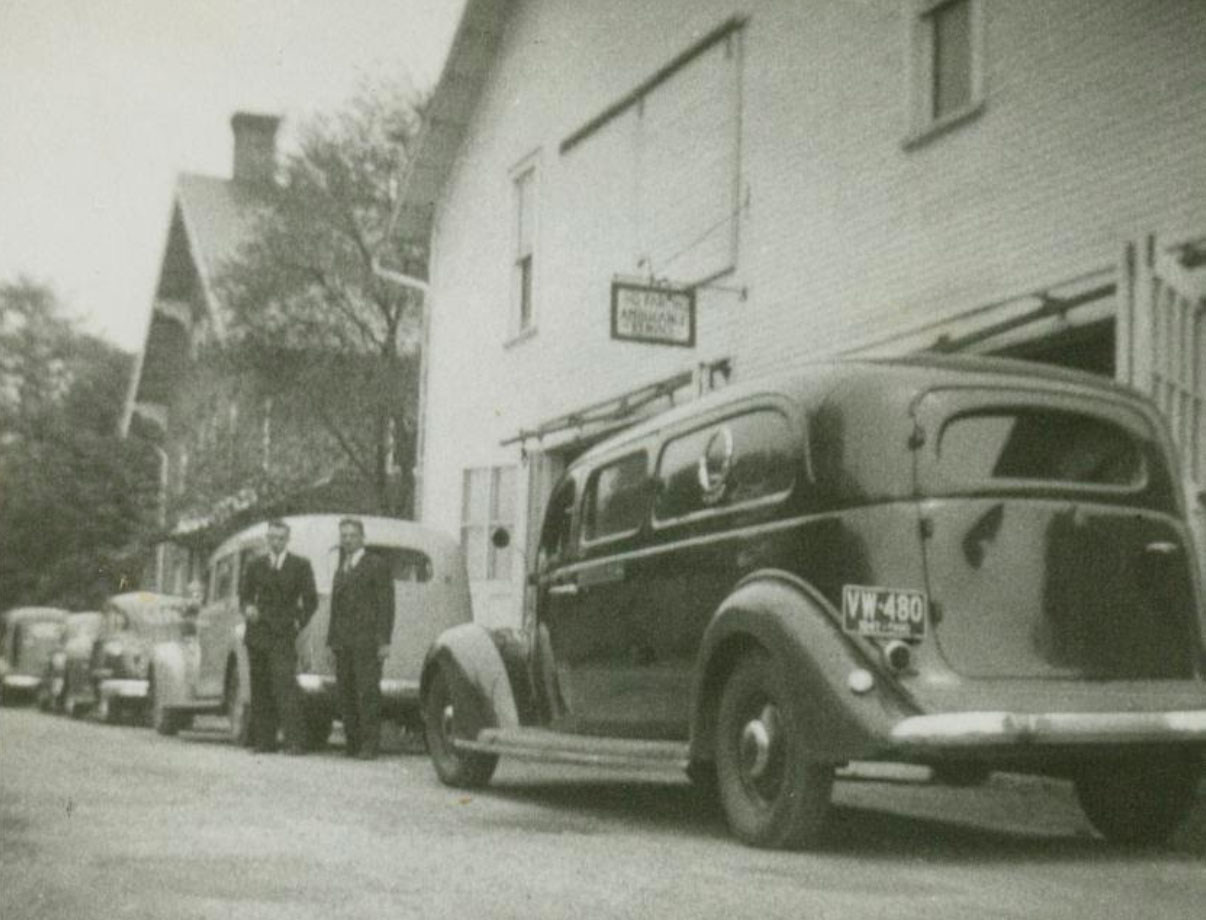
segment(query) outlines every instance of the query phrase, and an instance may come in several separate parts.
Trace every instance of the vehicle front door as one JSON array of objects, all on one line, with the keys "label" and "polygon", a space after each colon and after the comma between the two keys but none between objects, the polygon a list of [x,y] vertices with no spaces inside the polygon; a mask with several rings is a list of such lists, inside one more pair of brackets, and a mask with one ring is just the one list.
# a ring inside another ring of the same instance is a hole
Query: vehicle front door
[{"label": "vehicle front door", "polygon": [[551,655],[563,708],[562,717],[565,730],[624,735],[633,733],[633,726],[645,721],[642,711],[650,702],[633,678],[635,670],[644,665],[638,616],[640,592],[644,589],[641,560],[634,555],[647,517],[651,495],[648,452],[639,449],[607,461],[592,471],[585,481],[581,515],[573,556],[566,562],[550,565],[540,584],[539,621],[548,643],[542,653]]}]

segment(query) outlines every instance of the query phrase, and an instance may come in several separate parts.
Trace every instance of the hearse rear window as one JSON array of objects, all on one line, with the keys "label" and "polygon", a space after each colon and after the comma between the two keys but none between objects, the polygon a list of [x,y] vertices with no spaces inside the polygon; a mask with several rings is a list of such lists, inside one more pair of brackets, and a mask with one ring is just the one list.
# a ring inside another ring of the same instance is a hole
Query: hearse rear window
[{"label": "hearse rear window", "polygon": [[670,441],[663,450],[659,471],[659,489],[654,513],[658,520],[672,519],[712,508],[740,506],[765,498],[786,493],[793,486],[796,455],[791,430],[786,418],[778,412],[769,409],[756,411],[728,419]]},{"label": "hearse rear window", "polygon": [[624,457],[595,471],[588,482],[584,518],[584,540],[591,541],[633,532],[641,526],[647,509],[649,493],[647,471],[647,456],[642,452]]},{"label": "hearse rear window", "polygon": [[1127,488],[1141,487],[1145,480],[1144,456],[1139,444],[1126,430],[1106,420],[1072,412],[1029,408],[990,411],[956,417],[945,425],[939,447],[939,464],[944,473],[965,482],[1000,479],[1044,481]]},{"label": "hearse rear window", "polygon": [[432,578],[432,563],[427,555],[418,550],[391,546],[369,545],[365,550],[379,555],[386,560],[389,565],[394,581],[424,583]]}]

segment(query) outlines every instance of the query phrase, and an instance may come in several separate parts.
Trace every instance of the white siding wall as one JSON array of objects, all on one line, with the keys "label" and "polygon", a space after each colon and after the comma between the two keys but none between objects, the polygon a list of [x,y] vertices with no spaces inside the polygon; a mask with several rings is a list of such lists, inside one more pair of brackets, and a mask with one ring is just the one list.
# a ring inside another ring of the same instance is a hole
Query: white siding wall
[{"label": "white siding wall", "polygon": [[[908,129],[906,26],[910,0],[751,0],[737,7],[722,0],[567,2],[516,2],[501,50],[441,205],[434,243],[431,345],[423,506],[427,522],[456,532],[463,468],[518,461],[518,450],[499,443],[519,429],[722,354],[733,354],[741,377],[913,329],[925,322],[1113,263],[1123,241],[1153,230],[1171,239],[1206,233],[1206,4],[1198,0],[986,0],[986,108],[977,118],[910,150],[902,145]],[[734,13],[749,14],[743,34],[741,165],[750,205],[741,218],[737,271],[720,283],[750,288],[746,302],[726,291],[700,291],[696,351],[610,341],[609,280],[635,269],[631,113],[613,121],[562,156],[559,143]],[[507,345],[511,246],[511,167],[539,150],[539,224],[536,248],[536,333]],[[518,617],[518,578],[514,586],[480,585],[474,596],[478,618],[498,623]]]}]

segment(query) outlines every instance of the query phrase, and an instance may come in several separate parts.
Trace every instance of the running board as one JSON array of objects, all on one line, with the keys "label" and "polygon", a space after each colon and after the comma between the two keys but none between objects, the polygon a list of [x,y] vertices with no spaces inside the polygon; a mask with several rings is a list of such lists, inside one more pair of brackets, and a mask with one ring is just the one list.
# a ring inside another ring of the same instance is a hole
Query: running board
[{"label": "running board", "polygon": [[454,744],[458,749],[540,761],[615,768],[644,769],[687,768],[689,761],[689,746],[684,742],[668,742],[579,735],[534,728],[501,729],[491,728],[482,731],[475,740],[455,739]]}]

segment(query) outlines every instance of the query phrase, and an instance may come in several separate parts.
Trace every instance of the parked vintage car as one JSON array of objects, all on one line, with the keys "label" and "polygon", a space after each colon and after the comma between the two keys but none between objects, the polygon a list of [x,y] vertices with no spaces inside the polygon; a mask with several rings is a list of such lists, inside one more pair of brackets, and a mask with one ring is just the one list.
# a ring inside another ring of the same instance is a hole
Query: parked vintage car
[{"label": "parked vintage car", "polygon": [[65,701],[65,706],[71,712],[83,707],[94,706],[96,716],[106,722],[117,722],[126,716],[138,722],[148,718],[150,694],[150,665],[154,649],[160,643],[178,641],[183,631],[189,603],[184,598],[151,592],[131,592],[110,597],[103,606],[100,628],[93,642],[89,664],[89,680],[86,686],[75,688]]},{"label": "parked vintage car", "polygon": [[0,701],[6,703],[20,700],[33,701],[40,685],[47,660],[57,646],[67,614],[63,609],[45,607],[23,607],[7,611],[0,620]]},{"label": "parked vintage car", "polygon": [[[172,734],[197,713],[227,713],[231,718],[232,736],[241,743],[246,741],[249,678],[243,636],[244,621],[238,606],[238,584],[248,560],[266,551],[267,525],[264,521],[229,538],[211,555],[206,596],[193,635],[158,648],[153,666],[152,721],[161,733]],[[381,684],[383,715],[419,726],[418,703],[419,676],[425,652],[435,637],[451,626],[472,620],[464,561],[458,544],[451,537],[411,522],[374,516],[358,516],[365,526],[366,551],[385,556],[394,575],[396,612],[390,656],[385,660]],[[320,605],[307,627],[297,637],[298,666],[308,744],[315,748],[327,742],[337,710],[332,662],[326,647],[330,588],[338,560],[338,523],[342,515],[320,514],[285,518],[291,529],[289,552],[308,558],[315,573]]]},{"label": "parked vintage car", "polygon": [[573,462],[548,503],[531,582],[535,595],[529,620],[519,632],[461,625],[438,639],[423,670],[422,693],[429,748],[440,780],[457,787],[485,784],[502,754],[598,764],[680,764],[703,785],[714,785],[734,835],[753,846],[814,846],[822,836],[836,767],[850,762],[891,761],[927,765],[958,780],[1001,768],[1071,778],[1088,819],[1109,839],[1142,842],[1166,838],[1194,803],[1206,738],[1206,664],[1194,548],[1169,437],[1155,408],[1134,392],[1087,375],[1004,360],[917,358],[822,365],[726,389],[615,434]]},{"label": "parked vintage car", "polygon": [[64,712],[74,689],[90,684],[90,663],[93,644],[103,622],[102,613],[95,611],[68,614],[58,646],[50,655],[38,693],[39,707],[46,711]]}]

